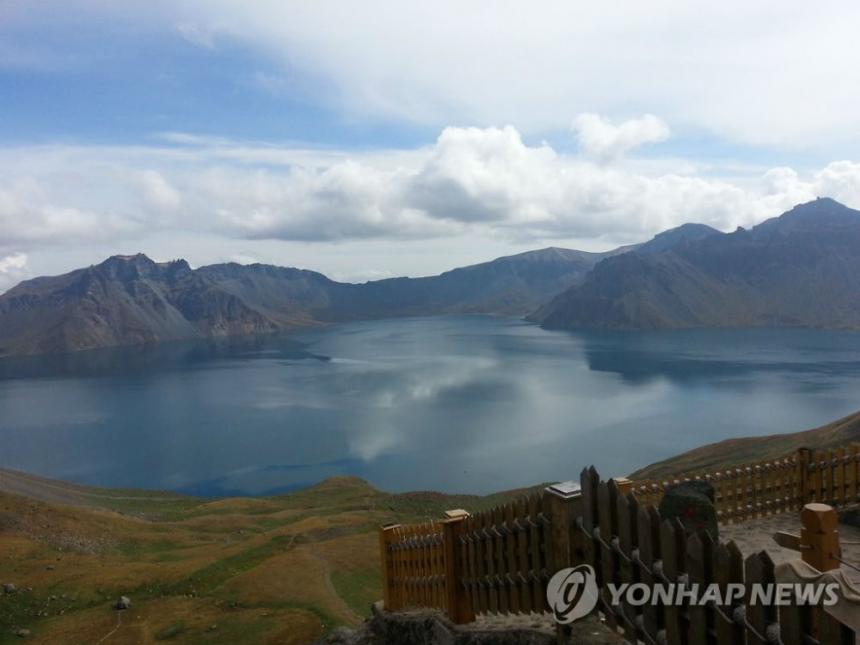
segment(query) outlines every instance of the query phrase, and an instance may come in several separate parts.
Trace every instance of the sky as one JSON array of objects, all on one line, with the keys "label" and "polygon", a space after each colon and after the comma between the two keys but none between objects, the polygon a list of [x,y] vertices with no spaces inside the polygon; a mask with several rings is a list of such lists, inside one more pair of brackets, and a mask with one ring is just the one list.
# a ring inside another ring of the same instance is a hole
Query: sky
[{"label": "sky", "polygon": [[424,275],[548,245],[599,251],[638,241],[685,222],[702,222],[727,231],[750,226],[817,196],[828,196],[860,209],[860,48],[856,48],[857,3],[727,2],[500,1],[358,2],[267,0],[0,0],[0,292],[25,279],[98,263],[110,255],[142,252],[159,261],[183,257],[195,266],[224,261],[261,262],[319,270],[336,279],[358,281],[400,275]]}]

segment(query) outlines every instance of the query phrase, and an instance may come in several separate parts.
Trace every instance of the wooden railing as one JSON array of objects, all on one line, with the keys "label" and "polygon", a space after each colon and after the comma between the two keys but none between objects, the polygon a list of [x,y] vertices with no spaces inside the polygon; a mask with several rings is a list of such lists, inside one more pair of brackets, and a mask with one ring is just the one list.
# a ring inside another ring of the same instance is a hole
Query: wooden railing
[{"label": "wooden railing", "polygon": [[[380,531],[385,607],[392,610],[421,607],[443,610],[455,624],[473,621],[477,614],[529,614],[547,611],[546,586],[554,572],[583,563],[594,567],[601,592],[599,607],[607,622],[633,641],[674,645],[757,643],[854,644],[854,634],[820,608],[796,606],[778,607],[746,606],[746,596],[729,606],[615,606],[610,603],[607,584],[642,583],[650,586],[681,581],[727,585],[773,582],[774,564],[765,551],[744,557],[734,542],[720,543],[701,533],[688,537],[678,520],[663,520],[656,507],[669,485],[698,478],[712,483],[721,524],[801,509],[808,502],[822,502],[838,506],[860,501],[860,448],[852,446],[828,452],[799,451],[791,456],[710,473],[696,473],[659,481],[630,481],[623,477],[603,482],[593,468],[582,472],[579,485],[569,482],[471,516],[463,512],[437,522],[408,526],[385,526]],[[781,628],[781,640],[772,639]]]},{"label": "wooden railing", "polygon": [[727,524],[742,522],[752,518],[799,510],[807,502],[821,502],[837,506],[860,501],[860,445],[853,445],[829,451],[813,451],[803,448],[792,454],[778,459],[751,463],[719,471],[690,473],[665,479],[639,480],[633,483],[633,490],[642,504],[658,504],[667,488],[682,481],[703,480],[713,485],[715,493],[715,503],[720,523]]},{"label": "wooden railing", "polygon": [[[678,519],[664,519],[654,506],[641,504],[634,492],[625,492],[613,479],[605,483],[593,468],[582,473],[582,513],[576,521],[578,548],[574,559],[595,568],[599,592],[598,609],[610,627],[622,633],[628,641],[652,644],[689,645],[854,645],[858,634],[837,620],[821,606],[805,605],[792,595],[785,597],[786,604],[751,601],[754,585],[772,586],[777,582],[774,563],[765,550],[745,557],[734,542],[721,543],[706,532],[688,534]],[[718,599],[705,604],[696,603],[631,605],[628,601],[613,605],[609,591],[610,582],[614,586],[639,583],[653,589],[657,585],[697,585],[700,590],[713,583],[722,591]],[[730,585],[742,585],[744,592],[742,596],[724,604]]]},{"label": "wooden railing", "polygon": [[445,525],[440,521],[407,526],[393,525],[382,527],[380,535],[381,555],[384,569],[384,605],[389,608],[401,608],[417,606],[434,607],[445,611],[449,610],[446,587],[449,556],[445,548],[446,544],[444,530]]}]

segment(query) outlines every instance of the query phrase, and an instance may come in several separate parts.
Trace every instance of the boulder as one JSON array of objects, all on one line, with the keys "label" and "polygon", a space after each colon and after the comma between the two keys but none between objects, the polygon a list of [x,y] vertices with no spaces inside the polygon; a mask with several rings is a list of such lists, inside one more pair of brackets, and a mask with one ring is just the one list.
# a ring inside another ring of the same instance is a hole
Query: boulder
[{"label": "boulder", "polygon": [[29,637],[31,633],[30,630],[21,628],[23,629],[16,630],[16,636],[23,638]]},{"label": "boulder", "polygon": [[15,593],[17,589],[15,585],[11,583],[4,583],[2,586],[3,593],[6,594],[11,594]]},{"label": "boulder", "polygon": [[670,486],[665,492],[664,496],[659,505],[659,513],[664,520],[677,518],[684,527],[688,535],[703,532],[707,532],[716,543],[719,539],[719,532],[713,487],[708,482],[693,480]]},{"label": "boulder", "polygon": [[860,528],[860,508],[855,507],[839,511],[838,515],[839,523],[848,526]]},{"label": "boulder", "polygon": [[125,596],[121,596],[114,605],[115,609],[120,610],[125,610],[129,609],[131,605],[131,601],[129,597]]}]

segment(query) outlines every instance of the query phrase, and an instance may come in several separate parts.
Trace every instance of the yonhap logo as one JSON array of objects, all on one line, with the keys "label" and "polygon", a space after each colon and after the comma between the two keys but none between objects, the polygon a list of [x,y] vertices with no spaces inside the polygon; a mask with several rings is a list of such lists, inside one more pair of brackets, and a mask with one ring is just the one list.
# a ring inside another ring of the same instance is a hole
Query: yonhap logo
[{"label": "yonhap logo", "polygon": [[569,624],[591,613],[597,605],[599,593],[594,569],[588,565],[580,565],[573,568],[566,568],[558,571],[550,580],[547,587],[547,600],[557,622],[561,624]]}]

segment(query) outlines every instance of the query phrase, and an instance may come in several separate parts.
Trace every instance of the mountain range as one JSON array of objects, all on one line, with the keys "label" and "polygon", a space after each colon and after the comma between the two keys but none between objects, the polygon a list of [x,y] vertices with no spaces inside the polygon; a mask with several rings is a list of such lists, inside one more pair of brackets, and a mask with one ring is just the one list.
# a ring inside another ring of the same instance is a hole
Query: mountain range
[{"label": "mountain range", "polygon": [[549,247],[458,269],[432,277],[387,279],[359,284],[340,283],[314,271],[263,265],[218,264],[192,269],[184,259],[159,264],[144,255],[114,256],[99,264],[54,277],[41,277],[26,281],[0,296],[0,356],[51,353],[202,337],[266,333],[305,326],[361,319],[453,313],[488,313],[523,316],[570,286],[581,281],[597,262],[625,249],[604,253],[593,253]]},{"label": "mountain range", "polygon": [[680,237],[676,228],[673,241],[658,244],[661,235],[634,251],[601,261],[580,283],[572,286],[528,317],[546,328],[655,329],[702,327],[797,327],[860,328],[860,213],[826,197],[796,207],[749,230],[740,228],[730,234],[698,226]]},{"label": "mountain range", "polygon": [[193,269],[184,259],[159,264],[144,255],[114,256],[101,263],[63,275],[27,280],[0,296],[0,356],[52,353],[203,337],[267,333],[312,325],[373,318],[460,313],[485,313],[523,316],[548,328],[642,329],[696,327],[787,326],[860,328],[860,213],[823,197],[749,229],[726,234],[702,224],[687,224],[660,234],[648,242],[599,253],[553,248],[531,251],[423,278],[396,278],[356,284],[336,282],[317,272],[259,264],[217,264]]}]

